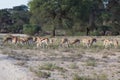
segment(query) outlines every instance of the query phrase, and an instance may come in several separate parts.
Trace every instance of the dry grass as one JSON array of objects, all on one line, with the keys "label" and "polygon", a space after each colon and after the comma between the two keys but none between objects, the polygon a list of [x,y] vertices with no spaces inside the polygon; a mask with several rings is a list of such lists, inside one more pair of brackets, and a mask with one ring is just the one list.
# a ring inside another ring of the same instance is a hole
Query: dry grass
[{"label": "dry grass", "polygon": [[82,76],[81,78],[79,75],[75,74],[74,75],[72,80],[95,80],[91,78],[90,78],[83,76],[85,77]]},{"label": "dry grass", "polygon": [[67,70],[62,67],[55,65],[57,64],[47,63],[43,64],[45,65],[39,66],[39,70],[47,70],[52,71],[57,70],[63,72],[65,72]]},{"label": "dry grass", "polygon": [[[120,76],[120,69],[119,71],[120,65],[120,46],[116,49],[112,47],[110,48],[105,49],[102,45],[102,44],[101,40],[105,38],[111,39],[109,38],[115,38],[119,40],[120,41],[119,37],[115,37],[115,36],[113,37],[97,37],[98,42],[89,48],[86,47],[82,45],[82,43],[78,46],[60,47],[59,44],[61,37],[57,37],[57,41],[53,44],[48,46],[48,48],[40,48],[42,47],[36,48],[36,46],[34,45],[22,45],[20,44],[16,45],[12,44],[8,44],[4,45],[1,49],[2,52],[0,53],[7,55],[12,58],[19,61],[21,61],[16,64],[22,66],[27,65],[24,67],[27,67],[40,78],[39,80],[80,80],[118,80],[120,79],[119,74]],[[84,37],[67,37],[72,40],[77,39],[75,38],[82,39],[86,37],[87,36],[82,36]]]},{"label": "dry grass", "polygon": [[72,69],[79,69],[79,66],[75,63],[73,63],[69,65],[69,68]]}]

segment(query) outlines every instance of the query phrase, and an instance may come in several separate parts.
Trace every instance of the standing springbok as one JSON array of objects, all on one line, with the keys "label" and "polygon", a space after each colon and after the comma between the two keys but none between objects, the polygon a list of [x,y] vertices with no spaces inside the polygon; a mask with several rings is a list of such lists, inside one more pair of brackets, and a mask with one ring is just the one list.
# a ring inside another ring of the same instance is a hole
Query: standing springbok
[{"label": "standing springbok", "polygon": [[49,39],[47,38],[38,37],[34,37],[33,40],[36,44],[37,47],[40,47],[38,46],[45,48],[43,47],[48,47],[49,41]]},{"label": "standing springbok", "polygon": [[12,39],[12,43],[16,44],[18,41],[18,37],[17,36],[13,36]]},{"label": "standing springbok", "polygon": [[117,39],[113,40],[113,42],[114,48],[118,48],[119,44],[118,40]]},{"label": "standing springbok", "polygon": [[85,38],[87,39],[82,39],[83,46],[85,46],[89,47],[93,45],[93,43],[97,41],[97,39],[95,38]]},{"label": "standing springbok", "polygon": [[62,40],[61,38],[60,45],[62,47],[69,47],[69,43],[70,43],[68,39],[69,38],[63,38]]},{"label": "standing springbok", "polygon": [[112,47],[113,44],[114,48],[117,48],[119,44],[118,42],[119,41],[115,39],[115,40],[104,39],[103,41],[103,45],[105,48]]},{"label": "standing springbok", "polygon": [[44,48],[47,47],[48,47],[49,43],[50,40],[47,38],[43,38],[42,40],[41,38],[40,46]]}]

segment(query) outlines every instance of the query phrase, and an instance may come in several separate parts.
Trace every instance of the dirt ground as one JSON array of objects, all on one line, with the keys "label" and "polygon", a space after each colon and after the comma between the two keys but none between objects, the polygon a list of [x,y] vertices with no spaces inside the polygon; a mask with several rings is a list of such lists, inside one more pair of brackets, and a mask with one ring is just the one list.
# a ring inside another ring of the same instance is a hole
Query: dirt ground
[{"label": "dirt ground", "polygon": [[[7,60],[3,63],[0,62],[0,66],[2,64],[8,64],[9,60],[11,64],[11,60],[12,62],[12,64],[18,69],[24,69],[22,70],[25,76],[27,75],[28,76],[33,77],[30,79],[33,80],[120,80],[120,48],[115,49],[113,48],[108,48],[106,49],[100,46],[99,47],[97,46],[96,45],[90,48],[82,47],[71,47],[69,48],[65,47],[59,48],[55,48],[55,46],[51,48],[44,48],[46,49],[40,48],[35,48],[32,46],[17,47],[16,45],[11,45],[12,44],[8,45],[2,46],[0,48],[0,54],[1,54],[8,57],[4,59]],[[7,70],[15,70],[13,69],[15,68],[11,67]],[[18,75],[22,74],[21,70],[19,72],[18,70]],[[9,79],[10,80],[20,80],[18,79]],[[102,38],[100,36],[99,40],[104,38]],[[20,79],[22,80],[29,80],[27,79]],[[0,73],[0,77],[1,79],[1,74],[3,73]],[[101,45],[100,42],[97,44]],[[8,79],[4,79],[4,80],[8,80]],[[116,38],[119,39],[119,37]],[[26,72],[23,71],[27,70],[26,71]],[[111,36],[110,38],[112,38]],[[32,73],[32,76],[31,75]]]},{"label": "dirt ground", "polygon": [[[23,50],[17,49],[18,50],[11,49],[7,49],[8,53],[6,53],[6,49],[4,50],[3,48],[2,53],[5,53],[3,54],[8,55],[9,58],[13,59],[13,64],[25,68],[34,74],[37,78],[34,79],[37,80],[74,80],[75,75],[79,75],[81,77],[89,78],[84,80],[119,80],[120,78],[120,51],[118,50],[102,50],[96,52],[89,50],[89,51],[73,49],[74,50],[69,49],[53,50],[43,50],[45,49],[37,50],[33,50],[27,49]],[[80,80],[79,78],[78,80]]]}]

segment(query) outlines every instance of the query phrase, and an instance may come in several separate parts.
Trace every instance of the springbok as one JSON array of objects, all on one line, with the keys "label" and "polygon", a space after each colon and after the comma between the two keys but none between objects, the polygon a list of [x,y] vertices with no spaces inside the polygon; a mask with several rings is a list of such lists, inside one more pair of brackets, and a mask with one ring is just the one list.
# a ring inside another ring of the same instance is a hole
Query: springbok
[{"label": "springbok", "polygon": [[16,44],[18,41],[18,37],[17,36],[13,36],[12,39],[12,43]]},{"label": "springbok", "polygon": [[69,43],[70,43],[68,39],[69,38],[63,38],[62,40],[61,38],[60,45],[62,48],[63,46],[66,47],[66,46],[69,47]]},{"label": "springbok", "polygon": [[105,48],[112,47],[113,44],[114,48],[117,48],[119,44],[118,42],[119,41],[115,39],[115,40],[104,39],[103,41],[103,45]]},{"label": "springbok", "polygon": [[82,39],[83,46],[85,46],[89,47],[93,45],[93,43],[97,41],[97,39],[95,38],[85,38],[87,39]]},{"label": "springbok", "polygon": [[8,44],[9,41],[12,42],[12,37],[14,36],[10,35],[6,35],[8,36],[4,36],[3,39],[3,44],[7,42]]},{"label": "springbok", "polygon": [[38,47],[40,44],[40,46],[44,48],[44,47],[48,47],[49,41],[49,39],[47,38],[43,38],[42,40],[41,38],[41,42],[40,40]]},{"label": "springbok", "polygon": [[80,42],[80,40],[78,39],[76,39],[71,42],[70,43],[71,45],[75,45],[79,46]]},{"label": "springbok", "polygon": [[113,44],[116,49],[119,45],[119,43],[117,39],[115,39],[114,41],[113,39]]},{"label": "springbok", "polygon": [[50,40],[47,38],[38,37],[34,37],[33,40],[36,44],[37,47],[40,47],[38,46],[43,47],[47,47],[49,43]]},{"label": "springbok", "polygon": [[9,40],[10,41],[15,44],[17,43],[18,39],[18,38],[19,37],[10,35],[6,37],[4,37],[3,42],[3,44],[7,42],[7,44]]},{"label": "springbok", "polygon": [[25,44],[29,43],[30,45],[30,42],[29,41],[34,39],[31,37],[18,37],[18,42],[22,44],[25,43]]}]

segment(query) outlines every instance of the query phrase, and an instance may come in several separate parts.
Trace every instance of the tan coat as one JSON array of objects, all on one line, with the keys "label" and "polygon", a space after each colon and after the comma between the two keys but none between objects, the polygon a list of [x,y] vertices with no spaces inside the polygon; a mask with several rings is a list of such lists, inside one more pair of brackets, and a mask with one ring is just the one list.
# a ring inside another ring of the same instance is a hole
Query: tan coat
[{"label": "tan coat", "polygon": [[85,46],[89,47],[93,45],[93,43],[97,41],[97,39],[93,38],[84,38],[86,39],[82,39],[83,46]]}]

